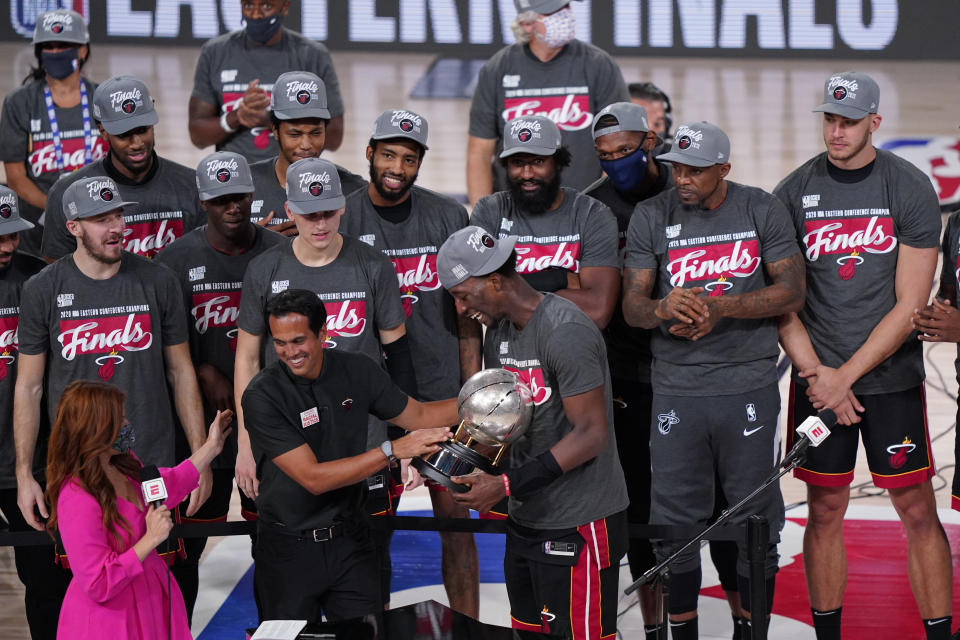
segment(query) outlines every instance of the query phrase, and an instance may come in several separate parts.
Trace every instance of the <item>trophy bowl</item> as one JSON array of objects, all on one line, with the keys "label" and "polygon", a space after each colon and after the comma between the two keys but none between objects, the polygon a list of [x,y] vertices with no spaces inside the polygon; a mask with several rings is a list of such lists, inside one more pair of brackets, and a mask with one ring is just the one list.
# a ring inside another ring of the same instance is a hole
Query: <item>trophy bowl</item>
[{"label": "trophy bowl", "polygon": [[516,374],[505,369],[495,368],[480,371],[465,382],[458,396],[458,411],[461,421],[453,438],[440,444],[440,451],[425,458],[413,458],[412,465],[425,477],[455,492],[467,492],[469,487],[451,482],[450,477],[467,475],[478,469],[492,475],[500,475],[499,463],[508,446],[524,433],[532,416],[534,404],[531,392]]}]

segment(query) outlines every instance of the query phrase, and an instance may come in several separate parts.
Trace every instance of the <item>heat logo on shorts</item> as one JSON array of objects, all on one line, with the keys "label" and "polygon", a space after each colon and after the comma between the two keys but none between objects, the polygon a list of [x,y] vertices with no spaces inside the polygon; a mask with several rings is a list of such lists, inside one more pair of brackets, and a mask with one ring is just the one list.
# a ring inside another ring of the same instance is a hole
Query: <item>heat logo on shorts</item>
[{"label": "heat logo on shorts", "polygon": [[658,431],[663,435],[669,435],[672,426],[679,423],[680,419],[676,414],[675,410],[671,409],[668,413],[662,414],[658,414]]},{"label": "heat logo on shorts", "polygon": [[905,439],[900,443],[888,446],[886,450],[889,455],[889,463],[892,469],[901,469],[907,462],[908,455],[916,449],[916,445],[912,443],[909,437],[905,437]]}]

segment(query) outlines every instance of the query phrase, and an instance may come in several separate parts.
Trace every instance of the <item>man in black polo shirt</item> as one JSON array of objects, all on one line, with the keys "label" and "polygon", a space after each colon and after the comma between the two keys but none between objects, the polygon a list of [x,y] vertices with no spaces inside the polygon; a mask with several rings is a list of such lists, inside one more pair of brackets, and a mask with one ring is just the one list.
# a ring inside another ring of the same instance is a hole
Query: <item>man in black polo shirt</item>
[{"label": "man in black polo shirt", "polygon": [[[277,619],[340,620],[382,612],[378,558],[363,512],[365,479],[398,460],[436,452],[438,443],[453,436],[444,426],[457,422],[456,398],[424,404],[408,397],[373,360],[363,354],[322,348],[327,337],[325,305],[314,292],[290,288],[268,300],[266,307],[270,332],[279,361],[261,370],[243,392],[242,404],[259,480],[256,582],[264,619]],[[371,414],[407,429],[419,429],[403,437],[367,450],[367,415]]]}]

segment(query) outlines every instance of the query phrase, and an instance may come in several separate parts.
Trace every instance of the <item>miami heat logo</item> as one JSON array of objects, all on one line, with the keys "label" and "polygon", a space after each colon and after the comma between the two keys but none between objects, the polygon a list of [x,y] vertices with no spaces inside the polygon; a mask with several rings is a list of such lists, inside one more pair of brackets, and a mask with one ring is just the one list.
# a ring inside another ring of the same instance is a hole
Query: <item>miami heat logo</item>
[{"label": "miami heat logo", "polygon": [[115,372],[115,364],[123,363],[124,359],[117,350],[113,350],[108,354],[97,358],[95,362],[98,366],[98,376],[105,381],[109,381],[113,376]]},{"label": "miami heat logo", "polygon": [[127,99],[122,102],[121,107],[122,111],[127,114],[131,114],[135,112],[136,108],[136,103],[131,99]]},{"label": "miami heat logo", "polygon": [[663,435],[668,435],[673,425],[678,424],[680,420],[676,413],[672,408],[668,413],[662,414],[658,414],[658,431]]},{"label": "miami heat logo", "polygon": [[691,145],[692,141],[689,136],[681,136],[677,142],[678,148],[682,150],[688,149]]},{"label": "miami heat logo", "polygon": [[855,269],[857,265],[862,264],[864,260],[855,249],[849,256],[842,256],[836,259],[838,265],[840,265],[838,269],[838,274],[842,280],[850,280],[855,274]]},{"label": "miami heat logo", "polygon": [[113,192],[108,188],[104,188],[100,190],[99,195],[101,199],[106,202],[109,202],[113,200],[114,196]]},{"label": "miami heat logo", "polygon": [[531,140],[533,135],[530,129],[524,128],[519,131],[517,135],[517,139],[521,142],[525,143]]},{"label": "miami heat logo", "polygon": [[64,28],[62,23],[58,22],[57,22],[52,25],[50,29],[52,33],[57,34],[59,34],[63,32]]},{"label": "miami heat logo", "polygon": [[494,248],[494,241],[492,237],[488,235],[483,235],[481,238],[481,242],[485,247],[490,248]]},{"label": "miami heat logo", "polygon": [[12,207],[8,204],[2,204],[0,207],[0,218],[7,219],[12,215]]},{"label": "miami heat logo", "polygon": [[296,98],[298,103],[302,105],[308,104],[311,100],[311,96],[310,91],[302,90],[297,93]]},{"label": "miami heat logo", "polygon": [[308,189],[309,193],[315,197],[319,196],[324,192],[324,187],[322,183],[318,182],[314,182],[309,185]]},{"label": "miami heat logo", "polygon": [[846,88],[842,86],[837,86],[833,91],[833,98],[836,100],[843,100],[847,96],[847,92]]},{"label": "miami heat logo", "polygon": [[908,455],[916,449],[916,445],[914,445],[908,436],[901,443],[888,446],[886,450],[890,455],[889,462],[892,469],[900,469],[906,464]]},{"label": "miami heat logo", "polygon": [[405,132],[410,132],[414,129],[414,125],[412,121],[405,118],[400,121],[399,126],[400,129]]},{"label": "miami heat logo", "polygon": [[230,171],[224,168],[219,170],[216,174],[216,178],[218,182],[225,183],[230,180]]},{"label": "miami heat logo", "polygon": [[725,291],[733,287],[733,282],[728,281],[726,277],[722,276],[715,281],[713,281],[704,285],[705,290],[708,292],[708,297],[718,297],[723,296]]}]

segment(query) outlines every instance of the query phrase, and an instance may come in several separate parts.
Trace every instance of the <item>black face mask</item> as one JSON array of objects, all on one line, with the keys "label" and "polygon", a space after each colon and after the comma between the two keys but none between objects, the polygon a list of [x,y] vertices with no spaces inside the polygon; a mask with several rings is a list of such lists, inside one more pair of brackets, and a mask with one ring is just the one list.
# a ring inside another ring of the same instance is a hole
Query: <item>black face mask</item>
[{"label": "black face mask", "polygon": [[78,53],[80,47],[76,47],[58,52],[41,51],[41,64],[45,72],[55,79],[62,79],[66,78],[79,69],[80,63]]},{"label": "black face mask", "polygon": [[255,41],[263,44],[269,41],[275,35],[282,25],[282,15],[278,13],[270,17],[253,19],[245,19],[246,25],[245,29],[249,37]]},{"label": "black face mask", "polygon": [[121,453],[125,454],[129,452],[135,443],[136,438],[133,427],[129,423],[122,426],[112,447]]}]

